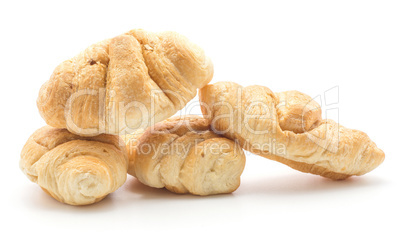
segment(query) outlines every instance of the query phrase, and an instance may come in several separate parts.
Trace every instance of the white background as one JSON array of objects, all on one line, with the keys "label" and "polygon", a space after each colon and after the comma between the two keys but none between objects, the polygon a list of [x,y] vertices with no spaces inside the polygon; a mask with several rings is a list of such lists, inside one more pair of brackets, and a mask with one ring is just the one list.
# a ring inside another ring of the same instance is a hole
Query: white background
[{"label": "white background", "polygon": [[[1,143],[2,161],[0,178],[1,238],[8,236],[33,239],[94,239],[147,239],[151,237],[163,239],[257,238],[274,239],[401,239],[401,182],[402,160],[400,155],[401,133],[402,27],[402,1],[265,1],[257,2],[249,1],[232,2],[118,1],[68,1],[61,3],[54,1],[0,2],[1,44]],[[84,207],[74,207],[59,203],[48,196],[35,184],[31,183],[18,168],[20,151],[28,137],[45,123],[38,114],[35,101],[40,87],[49,77],[56,66],[93,43],[122,33],[134,28],[141,28],[153,31],[173,30],[181,33],[202,47],[214,62],[215,72],[213,81],[232,81],[245,85],[258,84],[268,86],[272,91],[298,90],[313,96],[323,96],[324,92],[334,87],[339,89],[339,102],[330,107],[339,108],[339,116],[332,116],[344,126],[365,131],[386,154],[385,162],[371,173],[344,181],[333,181],[296,171],[276,162],[249,154],[240,189],[232,194],[204,197],[177,195],[161,189],[150,189],[130,176],[125,185],[100,203]]]}]

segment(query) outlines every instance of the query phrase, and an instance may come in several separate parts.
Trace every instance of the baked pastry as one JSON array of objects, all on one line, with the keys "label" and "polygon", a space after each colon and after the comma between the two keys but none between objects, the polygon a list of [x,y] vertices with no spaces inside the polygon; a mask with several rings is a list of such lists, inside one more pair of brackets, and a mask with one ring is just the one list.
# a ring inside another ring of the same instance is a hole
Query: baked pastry
[{"label": "baked pastry", "polygon": [[208,121],[198,116],[187,115],[181,118],[177,117],[171,118],[159,123],[152,127],[147,129],[142,135],[127,135],[126,138],[127,149],[129,157],[129,168],[128,173],[136,177],[138,180],[146,185],[157,188],[165,188],[176,193],[189,193],[197,195],[207,195],[233,192],[240,186],[240,175],[242,174],[245,164],[245,156],[243,150],[235,142],[210,131]]},{"label": "baked pastry", "polygon": [[319,105],[306,95],[295,91],[274,94],[269,88],[262,86],[253,86],[243,87],[233,82],[221,82],[206,86],[199,91],[201,105],[204,117],[211,121],[212,129],[228,138],[238,141],[243,148],[259,155],[285,164],[300,171],[319,175],[333,179],[344,179],[353,175],[362,175],[372,170],[381,164],[385,157],[384,152],[377,147],[366,134],[360,131],[346,128],[331,120],[322,120]]},{"label": "baked pastry", "polygon": [[20,168],[30,180],[36,183],[47,193],[58,201],[72,205],[85,205],[94,203],[101,200],[110,193],[115,191],[126,181],[128,162],[127,154],[124,143],[119,136],[108,135],[104,134],[93,137],[82,137],[71,133],[64,129],[59,129],[48,126],[39,129],[32,134],[23,148],[21,153]]},{"label": "baked pastry", "polygon": [[40,113],[48,125],[59,128],[67,128],[70,132],[84,136],[93,136],[103,133],[124,135],[132,132],[136,129],[150,126],[171,116],[186,105],[188,101],[195,97],[197,89],[205,85],[213,78],[213,65],[209,58],[205,56],[203,50],[183,36],[173,32],[154,33],[143,30],[135,29],[113,38],[102,41],[89,47],[76,56],[60,64],[54,71],[51,77],[40,89],[37,104]]},{"label": "baked pastry", "polygon": [[276,98],[278,102],[276,105],[278,120],[280,128],[283,130],[291,131],[295,133],[302,133],[314,129],[322,120],[322,114],[320,105],[309,96],[305,94],[298,91],[285,91],[283,92],[275,93]]}]

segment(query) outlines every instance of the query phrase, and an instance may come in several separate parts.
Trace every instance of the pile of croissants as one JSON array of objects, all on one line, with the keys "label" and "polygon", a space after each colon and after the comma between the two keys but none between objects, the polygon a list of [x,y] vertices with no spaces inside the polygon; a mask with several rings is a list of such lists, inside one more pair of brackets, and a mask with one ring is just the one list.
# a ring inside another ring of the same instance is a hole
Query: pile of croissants
[{"label": "pile of croissants", "polygon": [[[149,187],[164,188],[175,193],[201,195],[231,193],[239,187],[241,175],[245,166],[244,150],[283,163],[294,169],[336,180],[342,180],[354,175],[362,175],[374,169],[384,161],[385,155],[367,135],[360,131],[346,128],[331,120],[321,118],[321,106],[307,95],[297,91],[275,92],[264,86],[242,86],[232,82],[219,82],[208,85],[213,76],[213,65],[202,49],[183,36],[174,32],[155,33],[136,29],[113,38],[96,43],[74,57],[61,63],[54,71],[49,80],[41,87],[37,101],[39,112],[48,125],[39,129],[30,136],[21,153],[20,168],[29,179],[58,201],[72,205],[87,205],[101,200],[124,184],[128,173]],[[198,90],[202,115],[173,116],[196,96]]]}]

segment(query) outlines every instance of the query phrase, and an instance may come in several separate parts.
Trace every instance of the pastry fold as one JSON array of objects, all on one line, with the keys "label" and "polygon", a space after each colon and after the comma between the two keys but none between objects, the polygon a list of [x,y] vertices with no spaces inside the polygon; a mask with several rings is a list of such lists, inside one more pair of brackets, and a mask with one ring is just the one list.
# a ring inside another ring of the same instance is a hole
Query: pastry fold
[{"label": "pastry fold", "polygon": [[183,117],[174,117],[159,123],[152,127],[147,129],[143,134],[126,135],[126,141],[129,158],[129,168],[128,173],[134,176],[141,182],[146,185],[157,188],[165,188],[176,193],[189,193],[197,195],[207,195],[233,192],[240,186],[240,177],[243,171],[245,164],[245,156],[243,151],[238,144],[231,140],[212,132],[208,121],[201,117],[188,115]]},{"label": "pastry fold", "polygon": [[262,156],[285,164],[299,171],[310,173],[333,179],[344,179],[353,175],[362,175],[371,171],[381,164],[385,157],[384,153],[364,132],[346,128],[331,120],[322,120],[320,107],[316,102],[306,95],[296,91],[273,93],[269,88],[261,86],[252,86],[244,87],[232,82],[220,82],[203,87],[199,92],[200,100],[204,117],[210,120],[214,131],[240,143],[244,149]]},{"label": "pastry fold", "polygon": [[128,158],[124,143],[119,136],[109,135],[104,134],[93,137],[82,137],[71,133],[64,129],[60,129],[46,126],[39,129],[32,134],[23,148],[21,153],[20,168],[31,181],[36,183],[47,193],[58,201],[72,205],[85,205],[94,203],[99,201],[122,186],[126,179],[128,164]]},{"label": "pastry fold", "polygon": [[135,29],[111,39],[107,39],[92,45],[76,56],[62,63],[56,68],[48,81],[41,88],[36,102],[40,113],[48,125],[59,128],[67,128],[70,132],[84,136],[94,136],[104,133],[121,135],[130,133],[139,128],[145,128],[165,119],[171,116],[179,110],[196,95],[196,89],[206,85],[213,77],[213,65],[202,49],[183,36],[173,32],[167,32],[155,33],[139,29]]}]

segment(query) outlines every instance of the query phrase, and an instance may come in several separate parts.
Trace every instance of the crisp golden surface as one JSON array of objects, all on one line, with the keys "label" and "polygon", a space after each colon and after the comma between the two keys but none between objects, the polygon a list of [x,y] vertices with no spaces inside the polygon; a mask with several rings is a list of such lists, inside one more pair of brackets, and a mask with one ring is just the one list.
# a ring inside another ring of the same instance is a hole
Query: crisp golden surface
[{"label": "crisp golden surface", "polygon": [[276,106],[279,123],[282,130],[292,131],[296,133],[302,133],[310,130],[316,127],[320,122],[322,120],[321,115],[321,109],[319,104],[313,100],[307,95],[303,93],[296,91],[286,91],[284,92],[275,93],[276,97],[279,102]]},{"label": "crisp golden surface", "polygon": [[82,137],[71,133],[64,129],[59,129],[48,126],[39,129],[31,135],[21,152],[20,168],[30,180],[36,183],[47,193],[59,201],[65,203],[72,205],[85,205],[94,203],[101,200],[110,193],[115,191],[125,182],[127,173],[128,161],[126,149],[123,141],[117,136],[103,134],[95,137]]},{"label": "crisp golden surface", "polygon": [[253,86],[243,87],[233,82],[219,82],[200,89],[200,100],[204,117],[210,120],[213,128],[216,132],[222,134],[231,139],[238,141],[243,148],[257,154],[283,163],[293,168],[301,171],[315,174],[334,179],[344,179],[353,175],[362,175],[372,170],[381,164],[385,157],[384,152],[377,147],[366,134],[360,131],[346,128],[330,120],[322,120],[319,105],[306,95],[295,91],[274,94],[269,88],[261,86]]},{"label": "crisp golden surface", "polygon": [[154,33],[142,30],[132,30],[119,36],[96,43],[74,57],[60,64],[54,71],[51,77],[41,88],[37,101],[37,105],[40,113],[48,125],[59,128],[66,128],[71,132],[84,136],[94,136],[102,133],[117,134],[125,134],[130,133],[139,128],[145,128],[165,119],[171,116],[179,110],[196,95],[196,89],[206,85],[213,77],[213,65],[209,58],[205,56],[203,50],[183,36],[173,32]]},{"label": "crisp golden surface", "polygon": [[129,174],[137,177],[139,181],[151,187],[162,188],[164,187],[173,192],[178,193],[191,193],[197,195],[207,195],[223,193],[229,193],[234,191],[240,186],[240,176],[243,171],[245,163],[245,156],[243,151],[238,144],[226,138],[216,134],[209,129],[209,122],[201,117],[195,116],[186,116],[182,118],[176,117],[168,119],[148,129],[142,134],[126,135],[127,150],[129,154]]}]

